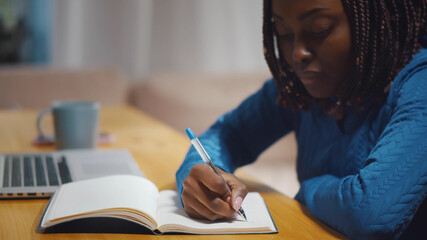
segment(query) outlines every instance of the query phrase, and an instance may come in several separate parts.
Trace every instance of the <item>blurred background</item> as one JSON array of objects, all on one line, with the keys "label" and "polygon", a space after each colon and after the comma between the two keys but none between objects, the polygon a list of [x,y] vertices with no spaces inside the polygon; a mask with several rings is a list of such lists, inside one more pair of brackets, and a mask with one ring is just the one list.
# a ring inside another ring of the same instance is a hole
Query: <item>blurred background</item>
[{"label": "blurred background", "polygon": [[222,0],[212,1],[182,0],[178,1],[168,0],[129,0],[125,1],[101,0],[0,0],[1,22],[0,26],[2,39],[1,58],[2,63],[17,63],[40,64],[64,68],[85,68],[97,66],[109,66],[119,68],[134,82],[143,81],[144,77],[159,72],[193,72],[222,73],[256,71],[267,71],[263,58],[261,29],[262,0]]},{"label": "blurred background", "polygon": [[[166,123],[182,133],[186,127],[190,127],[199,135],[214,122],[218,116],[235,107],[246,97],[257,90],[270,75],[263,56],[262,35],[262,0],[128,0],[124,1],[108,0],[0,0],[0,108],[17,110],[25,108],[41,109],[49,106],[52,100],[98,100],[104,105],[132,105]],[[247,172],[255,174],[261,180],[292,198],[299,188],[295,172],[296,144],[291,133],[260,156],[258,162],[244,168]]]}]

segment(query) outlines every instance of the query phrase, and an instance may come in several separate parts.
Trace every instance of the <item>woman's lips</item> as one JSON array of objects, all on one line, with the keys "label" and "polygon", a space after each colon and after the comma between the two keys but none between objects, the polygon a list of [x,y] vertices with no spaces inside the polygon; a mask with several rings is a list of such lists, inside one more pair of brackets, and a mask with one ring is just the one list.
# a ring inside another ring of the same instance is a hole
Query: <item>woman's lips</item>
[{"label": "woman's lips", "polygon": [[314,83],[315,82],[319,81],[321,79],[322,75],[320,72],[310,71],[304,71],[300,76],[300,78],[301,82],[305,85],[309,85]]}]

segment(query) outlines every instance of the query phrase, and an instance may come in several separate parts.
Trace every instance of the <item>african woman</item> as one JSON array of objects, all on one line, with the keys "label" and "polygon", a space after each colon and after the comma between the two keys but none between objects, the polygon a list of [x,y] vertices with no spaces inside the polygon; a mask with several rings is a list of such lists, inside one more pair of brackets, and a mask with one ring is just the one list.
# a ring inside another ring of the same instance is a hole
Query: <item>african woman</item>
[{"label": "african woman", "polygon": [[295,198],[322,221],[351,238],[366,239],[413,238],[427,235],[423,228],[427,220],[427,204],[425,200],[427,193],[427,62],[426,37],[427,2],[423,0],[327,0],[265,0],[263,33],[265,58],[273,76],[260,90],[247,98],[235,109],[220,117],[200,138],[231,189],[231,193],[212,170],[203,165],[195,150],[191,147],[177,174],[177,184],[186,213],[193,217],[213,220],[232,216],[240,206],[247,193],[247,187],[232,174],[236,168],[254,162],[259,154],[284,135],[294,130],[298,146],[297,171],[301,187]]}]

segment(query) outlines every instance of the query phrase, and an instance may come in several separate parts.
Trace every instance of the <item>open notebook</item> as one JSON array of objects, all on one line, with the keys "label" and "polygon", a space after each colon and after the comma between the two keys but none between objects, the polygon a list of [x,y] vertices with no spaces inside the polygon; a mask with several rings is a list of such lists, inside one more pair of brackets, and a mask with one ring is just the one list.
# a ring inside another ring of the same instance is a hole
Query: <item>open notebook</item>
[{"label": "open notebook", "polygon": [[[157,234],[172,232],[199,234],[237,234],[260,233],[278,233],[277,229],[264,201],[259,193],[252,192],[247,195],[242,206],[245,210],[248,221],[246,222],[237,215],[232,219],[216,221],[201,220],[190,218],[184,211],[177,192],[172,190],[166,190],[159,192],[156,186],[148,180],[137,176],[124,175],[111,176],[65,184],[54,194],[41,219],[38,228],[38,232],[55,232],[55,226],[81,220],[89,221],[98,218],[120,219],[132,222]],[[79,228],[72,231],[79,232]]]}]

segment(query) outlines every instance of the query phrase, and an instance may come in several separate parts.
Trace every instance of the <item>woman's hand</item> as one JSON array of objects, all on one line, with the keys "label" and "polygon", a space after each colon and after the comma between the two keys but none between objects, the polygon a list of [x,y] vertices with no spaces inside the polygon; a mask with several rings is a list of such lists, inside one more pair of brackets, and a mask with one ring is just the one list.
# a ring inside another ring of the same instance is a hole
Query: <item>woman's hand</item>
[{"label": "woman's hand", "polygon": [[[223,177],[224,180],[219,176],[208,166],[204,164],[197,164],[193,166],[188,175],[183,182],[182,200],[184,205],[185,212],[192,217],[203,219],[216,220],[218,219],[231,217],[240,207],[244,198],[246,197],[248,191],[246,186],[237,179],[234,175],[217,168]],[[226,183],[231,187],[231,193],[226,184]]]}]

